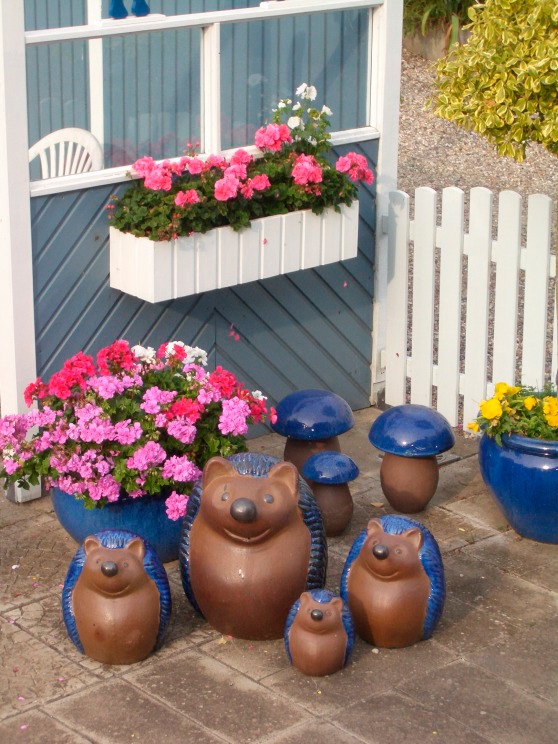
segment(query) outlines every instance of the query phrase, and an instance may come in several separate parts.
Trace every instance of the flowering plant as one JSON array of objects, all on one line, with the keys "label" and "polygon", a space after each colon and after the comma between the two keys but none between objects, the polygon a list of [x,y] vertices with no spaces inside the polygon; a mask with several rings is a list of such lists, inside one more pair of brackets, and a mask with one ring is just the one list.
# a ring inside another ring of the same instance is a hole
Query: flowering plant
[{"label": "flowering plant", "polygon": [[157,351],[120,340],[99,351],[96,360],[80,352],[65,362],[62,368],[45,383],[39,378],[25,389],[25,401],[29,407],[36,401],[40,406],[24,414],[7,415],[0,420],[0,475],[7,483],[16,482],[25,489],[45,477],[47,486],[55,486],[79,499],[89,508],[117,501],[125,495],[132,498],[169,491],[166,503],[168,517],[176,520],[185,513],[188,493],[209,458],[216,455],[227,456],[246,449],[244,436],[250,423],[258,423],[267,414],[265,398],[259,391],[250,392],[228,371],[219,366],[212,372],[204,371],[208,356],[205,351],[176,342],[164,344]]},{"label": "flowering plant", "polygon": [[500,445],[503,434],[518,434],[529,438],[558,441],[558,400],[555,389],[548,385],[542,392],[526,387],[510,386],[500,381],[495,387],[494,396],[488,400],[481,401],[479,414],[476,419],[468,424],[468,428],[475,432],[482,431],[488,435],[494,437]]},{"label": "flowering plant", "polygon": [[341,204],[350,205],[357,196],[357,182],[373,183],[373,175],[364,156],[351,152],[337,159],[334,166],[325,156],[330,150],[328,128],[331,111],[325,104],[320,111],[311,104],[317,95],[315,87],[302,84],[295,92],[300,101],[281,100],[274,111],[273,121],[255,132],[255,143],[262,155],[256,158],[243,149],[236,150],[228,161],[222,154],[199,158],[189,142],[186,155],[177,160],[156,162],[150,157],[143,157],[132,164],[133,175],[142,177],[120,197],[114,196],[108,207],[111,226],[139,237],[146,236],[153,240],[166,240],[227,225],[238,231],[248,226],[252,219],[308,209],[318,214],[330,206],[339,211]]}]

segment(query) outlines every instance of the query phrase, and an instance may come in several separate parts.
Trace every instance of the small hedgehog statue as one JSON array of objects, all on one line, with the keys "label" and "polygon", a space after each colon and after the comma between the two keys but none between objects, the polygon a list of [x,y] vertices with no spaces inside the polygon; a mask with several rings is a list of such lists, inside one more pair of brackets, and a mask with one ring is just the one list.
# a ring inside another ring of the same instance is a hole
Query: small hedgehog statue
[{"label": "small hedgehog statue", "polygon": [[427,528],[417,521],[401,516],[387,515],[377,519],[372,519],[356,539],[347,557],[341,579],[341,597],[348,602],[358,635],[375,646],[386,648],[401,648],[430,637],[441,615],[445,598],[445,586],[443,564],[437,543]]},{"label": "small hedgehog statue", "polygon": [[339,596],[334,595],[331,591],[318,589],[303,593],[290,610],[285,627],[284,639],[287,655],[293,666],[303,673],[310,676],[323,676],[335,673],[346,665],[354,644],[355,634],[354,626],[348,606]]},{"label": "small hedgehog statue", "polygon": [[106,530],[86,538],[71,562],[64,584],[62,596],[63,617],[69,636],[79,651],[100,662],[110,664],[130,664],[144,659],[160,645],[170,617],[171,607],[171,595],[166,572],[152,547],[139,536],[124,530]]},{"label": "small hedgehog statue", "polygon": [[187,597],[195,609],[215,628],[223,634],[254,640],[281,638],[289,610],[301,591],[323,587],[327,563],[327,546],[321,513],[308,486],[299,476],[295,466],[271,456],[254,453],[239,453],[228,458],[214,457],[207,462],[202,477],[191,492],[183,525],[179,556],[183,586]]}]

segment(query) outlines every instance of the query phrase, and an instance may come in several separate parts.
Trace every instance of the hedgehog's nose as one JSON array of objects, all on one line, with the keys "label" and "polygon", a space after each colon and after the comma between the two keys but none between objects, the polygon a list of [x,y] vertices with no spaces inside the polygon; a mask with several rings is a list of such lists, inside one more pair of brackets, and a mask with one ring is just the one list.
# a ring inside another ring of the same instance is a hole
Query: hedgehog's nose
[{"label": "hedgehog's nose", "polygon": [[249,499],[245,498],[239,498],[233,502],[230,508],[230,515],[237,521],[244,523],[249,523],[254,522],[257,518],[257,509],[255,503]]},{"label": "hedgehog's nose", "polygon": [[378,544],[372,548],[372,552],[375,558],[380,559],[378,560],[383,560],[387,558],[389,554],[389,549],[386,545]]},{"label": "hedgehog's nose", "polygon": [[317,621],[321,621],[323,618],[323,613],[321,610],[317,609],[313,609],[310,613],[311,619]]},{"label": "hedgehog's nose", "polygon": [[116,563],[112,561],[105,561],[101,566],[101,571],[105,576],[110,577],[115,576],[118,572],[118,567]]}]

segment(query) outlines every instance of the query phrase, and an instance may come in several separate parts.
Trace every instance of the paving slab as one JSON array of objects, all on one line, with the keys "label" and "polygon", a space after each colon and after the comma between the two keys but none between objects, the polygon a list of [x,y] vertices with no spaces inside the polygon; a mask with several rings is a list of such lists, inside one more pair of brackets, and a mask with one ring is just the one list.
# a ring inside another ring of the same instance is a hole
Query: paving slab
[{"label": "paving slab", "polygon": [[4,722],[0,723],[0,740],[6,744],[11,744],[17,742],[25,742],[25,744],[85,744],[93,739],[84,737],[75,731],[44,713],[35,710],[30,712],[17,715]]},{"label": "paving slab", "polygon": [[263,740],[261,744],[300,744],[303,742],[319,742],[319,744],[360,744],[366,740],[349,733],[330,722],[324,722],[313,720],[311,722],[296,727],[285,733],[273,738]]},{"label": "paving slab", "polygon": [[145,693],[156,698],[173,709],[195,720],[206,729],[233,742],[258,742],[264,737],[280,731],[308,717],[307,713],[297,705],[293,705],[267,690],[236,670],[196,649],[179,654],[139,671],[131,672],[124,677]]},{"label": "paving slab", "polygon": [[334,718],[334,722],[349,732],[356,734],[364,741],[374,744],[401,744],[401,742],[443,742],[447,744],[488,744],[491,740],[483,737],[468,727],[457,721],[442,711],[429,709],[414,699],[396,692],[390,692],[376,696],[371,700],[350,706]]},{"label": "paving slab", "polygon": [[402,649],[377,649],[357,638],[349,664],[342,670],[334,675],[323,677],[308,677],[294,669],[287,669],[262,679],[261,683],[317,715],[330,717],[334,713],[346,707],[349,703],[372,698],[379,693],[384,692],[427,669],[443,667],[458,657],[456,654],[440,646],[427,641]]},{"label": "paving slab", "polygon": [[524,744],[531,741],[540,744],[555,744],[558,724],[558,710],[556,706],[522,690],[512,683],[475,665],[459,660],[443,668],[426,672],[400,686],[399,691],[416,699],[419,703],[433,712],[444,713],[463,726],[492,741],[504,744]]},{"label": "paving slab", "polygon": [[87,740],[101,744],[113,744],[117,742],[158,742],[170,744],[192,741],[201,744],[213,744],[222,740],[206,731],[192,720],[149,696],[125,680],[119,679],[100,684],[84,694],[71,696],[47,706],[45,710],[48,714],[85,736]]},{"label": "paving slab", "polygon": [[8,621],[0,619],[0,647],[2,651],[2,663],[0,669],[0,720],[20,712],[43,704],[47,702],[67,695],[88,685],[91,680],[90,673],[55,650]]}]

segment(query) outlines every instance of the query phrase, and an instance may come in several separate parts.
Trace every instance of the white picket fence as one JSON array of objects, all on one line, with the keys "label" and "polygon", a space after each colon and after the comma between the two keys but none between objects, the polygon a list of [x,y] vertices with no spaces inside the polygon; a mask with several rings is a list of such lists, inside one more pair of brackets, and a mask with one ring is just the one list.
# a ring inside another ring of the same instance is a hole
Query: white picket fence
[{"label": "white picket fence", "polygon": [[494,383],[501,381],[538,387],[555,378],[557,365],[557,330],[554,283],[550,280],[556,276],[555,256],[551,252],[552,198],[538,193],[528,198],[526,229],[523,222],[522,197],[513,191],[501,192],[498,199],[497,230],[493,238],[493,193],[484,187],[470,190],[468,228],[465,232],[465,193],[455,186],[443,189],[440,216],[437,211],[438,195],[432,188],[422,187],[415,190],[414,219],[410,219],[411,198],[402,191],[391,192],[389,211],[384,228],[388,233],[387,323],[384,361],[385,369],[385,402],[391,406],[408,402],[433,406],[455,426],[466,423],[477,415],[479,401],[492,395]]}]

